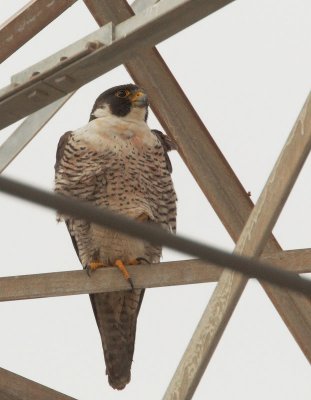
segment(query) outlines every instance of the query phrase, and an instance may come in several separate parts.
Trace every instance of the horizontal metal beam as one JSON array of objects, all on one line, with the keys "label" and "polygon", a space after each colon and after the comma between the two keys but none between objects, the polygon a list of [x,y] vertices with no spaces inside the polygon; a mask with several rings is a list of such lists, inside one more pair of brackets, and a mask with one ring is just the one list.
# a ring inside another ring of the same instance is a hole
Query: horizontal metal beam
[{"label": "horizontal metal beam", "polygon": [[276,265],[287,270],[298,273],[311,273],[311,248],[307,248],[305,249],[290,250],[282,251],[278,251],[271,253],[263,253],[260,258],[262,261]]},{"label": "horizontal metal beam", "polygon": [[[98,269],[90,278],[83,270],[5,277],[0,278],[0,301],[8,301],[83,294],[124,290],[128,289],[128,285],[119,271],[113,267]],[[147,265],[127,266],[129,272],[136,288],[150,288],[203,283],[214,282],[218,281],[223,269],[196,259],[197,260],[186,260]],[[264,256],[261,260],[284,268],[289,271],[300,273],[306,273],[311,272],[311,249],[295,250],[280,252]]]},{"label": "horizontal metal beam", "polygon": [[[158,3],[139,14],[115,26],[111,44],[96,49],[89,54],[77,54],[78,60],[74,56],[56,64],[46,65],[44,70],[31,71],[37,73],[31,79],[18,85],[13,84],[3,89],[0,94],[0,129],[10,124],[73,91],[122,63],[128,58],[132,57],[134,52],[141,48],[154,45],[219,9],[219,1],[194,0],[166,0]],[[221,0],[222,6],[234,0]],[[99,32],[106,32],[104,26]]]},{"label": "horizontal metal beam", "polygon": [[67,9],[77,1],[75,0],[32,0],[14,15],[0,26],[0,63],[1,63],[19,48],[44,28]]},{"label": "horizontal metal beam", "polygon": [[[98,269],[90,278],[86,272],[82,270],[18,276],[0,278],[0,301],[4,301],[28,299],[94,293],[117,291],[130,289],[128,283],[117,268],[113,267],[106,267],[108,268]],[[213,265],[205,263],[199,260],[188,260],[147,265],[127,266],[127,268],[133,281],[135,288],[148,288],[209,282],[214,282],[218,280],[221,270]]]},{"label": "horizontal metal beam", "polygon": [[[253,207],[253,203],[232,169],[218,147],[157,50],[153,49],[143,49],[124,64],[135,82],[146,90],[151,100],[151,107],[167,133],[176,141],[180,154],[199,185],[232,238],[236,242]],[[267,294],[297,342],[305,354],[311,354],[311,320],[310,303],[306,298],[291,291],[261,282]],[[132,12],[125,0],[114,0],[114,2],[103,2],[99,0],[84,0],[100,26],[109,21],[116,24],[129,17]],[[265,249],[265,253],[278,252],[282,249],[272,234]],[[222,1],[217,1],[220,8]]]},{"label": "horizontal metal beam", "polygon": [[104,208],[97,207],[87,202],[81,201],[74,198],[56,194],[22,183],[6,178],[0,176],[0,191],[37,204],[47,208],[56,210],[62,215],[66,215],[80,218],[95,224],[101,226],[144,240],[156,245],[165,246],[188,254],[210,263],[245,274],[246,276],[266,281],[276,285],[309,295],[311,294],[311,283],[308,279],[302,278],[297,274],[263,263],[255,259],[231,253],[197,242],[173,234],[154,224],[150,224],[142,223]]},{"label": "horizontal metal beam", "polygon": [[0,368],[0,399],[3,400],[71,400],[75,400],[74,398],[61,393],[28,379],[7,370]]},{"label": "horizontal metal beam", "polygon": [[55,114],[67,101],[73,94],[72,93],[45,107],[31,115],[14,131],[0,147],[0,173],[6,168],[23,149],[37,134]]},{"label": "horizontal metal beam", "polygon": [[[261,253],[301,170],[304,163],[311,150],[311,93],[310,93],[282,150],[253,210],[247,221],[235,248],[234,253],[242,254],[251,257],[258,257]],[[165,394],[163,400],[184,399],[191,399],[226,327],[241,296],[247,282],[248,278],[238,273],[225,269],[222,274],[197,327],[181,360]]]}]

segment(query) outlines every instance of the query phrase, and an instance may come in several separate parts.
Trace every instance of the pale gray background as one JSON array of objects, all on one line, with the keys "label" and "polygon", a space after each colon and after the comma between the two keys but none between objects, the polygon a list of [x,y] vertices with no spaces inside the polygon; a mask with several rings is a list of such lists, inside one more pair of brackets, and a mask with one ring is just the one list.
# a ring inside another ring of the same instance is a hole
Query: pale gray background
[{"label": "pale gray background", "polygon": [[[310,90],[311,52],[311,0],[238,0],[159,45],[159,50],[246,189],[252,193],[252,200],[256,200]],[[131,383],[123,392],[113,391],[107,382],[100,340],[88,295],[4,303],[0,303],[1,323],[0,344],[1,366],[29,378],[79,399],[160,399],[172,375],[215,285],[203,284],[190,286],[147,290],[139,319]],[[286,400],[311,398],[311,375],[308,363],[259,284],[253,281],[248,285],[194,397],[198,399],[235,399],[244,400],[279,399]],[[1,194],[0,200],[1,276],[79,269],[79,263],[64,225],[57,224],[54,213]],[[105,88],[132,81],[122,66],[81,88],[6,171],[5,175],[49,189],[53,188],[53,167],[57,143],[62,133],[77,128],[86,123],[94,100]],[[81,0],[0,66],[0,86],[7,85],[11,75],[25,68],[96,29],[97,25]],[[178,196],[178,232],[228,250],[233,249],[233,243],[178,155],[172,157],[174,170],[173,176]],[[311,236],[310,195],[311,164],[308,160],[274,230],[275,235],[284,249],[310,247]],[[0,0],[0,23],[26,4],[27,0]],[[176,260],[188,257],[166,250],[163,260]],[[14,130],[18,123],[1,132],[0,143]],[[148,124],[154,128],[162,128],[151,113]]]}]

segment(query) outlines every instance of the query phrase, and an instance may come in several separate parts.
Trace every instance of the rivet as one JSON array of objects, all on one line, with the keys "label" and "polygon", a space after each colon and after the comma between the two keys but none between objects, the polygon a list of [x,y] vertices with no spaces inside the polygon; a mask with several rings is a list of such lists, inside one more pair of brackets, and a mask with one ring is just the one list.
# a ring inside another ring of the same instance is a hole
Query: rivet
[{"label": "rivet", "polygon": [[86,49],[93,51],[97,50],[98,48],[103,47],[103,43],[99,41],[94,41],[90,42],[87,42],[86,47]]},{"label": "rivet", "polygon": [[28,98],[32,100],[39,99],[43,97],[48,97],[48,93],[45,92],[41,90],[35,90],[33,91],[27,95]]},{"label": "rivet", "polygon": [[71,77],[67,75],[63,75],[63,76],[58,77],[54,79],[54,83],[58,84],[62,84],[67,82],[71,83],[74,82],[74,79]]}]

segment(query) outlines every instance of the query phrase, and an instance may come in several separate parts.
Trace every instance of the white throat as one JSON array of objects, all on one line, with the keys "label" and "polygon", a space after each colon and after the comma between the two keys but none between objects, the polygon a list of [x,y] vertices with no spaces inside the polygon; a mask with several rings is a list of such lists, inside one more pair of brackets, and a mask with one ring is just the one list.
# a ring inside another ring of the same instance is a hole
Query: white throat
[{"label": "white throat", "polygon": [[97,118],[114,117],[120,119],[124,121],[133,122],[144,122],[146,110],[145,107],[133,107],[129,113],[125,116],[121,117],[117,116],[114,116],[111,112],[109,106],[106,104],[101,107],[102,108],[97,108],[92,114],[93,116]]}]

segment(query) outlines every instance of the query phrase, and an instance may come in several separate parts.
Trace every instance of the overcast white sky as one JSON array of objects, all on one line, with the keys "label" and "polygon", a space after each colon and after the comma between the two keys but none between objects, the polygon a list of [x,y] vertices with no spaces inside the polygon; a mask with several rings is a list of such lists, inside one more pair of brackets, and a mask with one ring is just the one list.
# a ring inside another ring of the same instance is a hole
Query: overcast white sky
[{"label": "overcast white sky", "polygon": [[[310,90],[311,52],[311,0],[238,0],[159,45],[158,49],[243,184],[256,200]],[[113,391],[107,383],[101,345],[88,295],[4,303],[0,303],[1,323],[0,344],[1,366],[40,383],[82,400],[119,399],[161,399],[214,287],[214,283],[147,290],[139,318],[131,382],[122,392]],[[259,284],[250,281],[243,295],[194,397],[198,400],[210,398],[216,400],[309,399],[311,395],[311,376],[309,364]],[[64,225],[57,224],[54,213],[1,194],[0,200],[1,276],[79,269],[79,263]],[[132,81],[123,67],[119,67],[81,88],[7,169],[6,175],[49,189],[53,187],[53,168],[57,143],[61,135],[86,123],[95,98],[108,87]],[[78,2],[0,66],[0,88],[8,84],[10,76],[98,28],[82,1]],[[173,177],[178,196],[178,232],[228,250],[233,249],[233,243],[178,155],[172,157],[174,172]],[[274,230],[275,235],[284,249],[290,249],[310,247],[310,231],[311,163],[308,159]],[[1,0],[0,5],[0,23],[26,4],[26,0]],[[181,259],[185,256],[166,250],[163,261]],[[1,132],[0,143],[15,129],[16,124]],[[162,129],[151,113],[149,126]]]}]

